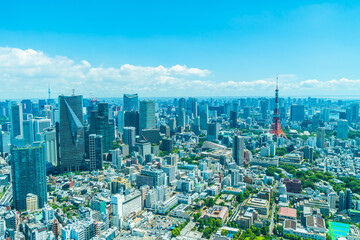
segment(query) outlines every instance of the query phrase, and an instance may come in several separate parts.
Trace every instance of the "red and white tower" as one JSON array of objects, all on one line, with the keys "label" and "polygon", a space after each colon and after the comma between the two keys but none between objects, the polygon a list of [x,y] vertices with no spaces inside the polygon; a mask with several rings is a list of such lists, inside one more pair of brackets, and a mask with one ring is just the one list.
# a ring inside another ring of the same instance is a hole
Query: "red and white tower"
[{"label": "red and white tower", "polygon": [[278,138],[282,136],[287,139],[287,138],[281,127],[279,110],[279,106],[278,91],[279,93],[278,84],[278,77],[276,77],[276,81],[275,100],[275,107],[273,116],[273,120],[270,132],[271,133],[277,136]]}]

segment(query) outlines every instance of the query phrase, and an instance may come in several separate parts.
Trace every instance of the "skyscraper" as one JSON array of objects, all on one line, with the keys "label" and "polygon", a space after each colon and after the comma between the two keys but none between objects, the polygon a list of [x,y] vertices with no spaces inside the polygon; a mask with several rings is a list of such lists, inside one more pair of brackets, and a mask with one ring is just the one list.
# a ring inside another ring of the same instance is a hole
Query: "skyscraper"
[{"label": "skyscraper", "polygon": [[262,101],[261,99],[260,106],[261,118],[262,120],[266,120],[267,116],[267,112],[269,104],[269,101],[267,99],[263,99]]},{"label": "skyscraper", "polygon": [[348,139],[348,121],[346,120],[340,119],[339,121],[338,119],[337,126],[337,138],[342,139]]},{"label": "skyscraper", "polygon": [[177,123],[177,126],[181,126],[181,127],[185,128],[185,111],[184,109],[180,109],[178,112],[178,115],[176,123]]},{"label": "skyscraper", "polygon": [[17,137],[18,136],[23,136],[23,117],[22,106],[18,104],[11,106],[10,117],[11,115],[11,138],[13,139]]},{"label": "skyscraper", "polygon": [[233,158],[237,165],[242,166],[244,165],[244,155],[245,145],[243,137],[239,136],[234,136],[233,143],[233,147],[232,151]]},{"label": "skyscraper", "polygon": [[139,124],[139,130],[140,134],[143,129],[151,129],[156,127],[155,120],[155,105],[154,101],[150,100],[142,100],[144,101],[140,101],[140,105]]},{"label": "skyscraper", "polygon": [[129,145],[129,150],[132,151],[134,150],[136,138],[134,137],[136,137],[135,133],[136,129],[133,127],[124,127],[123,130],[123,139],[124,143]]},{"label": "skyscraper", "polygon": [[130,112],[125,112],[124,115],[124,127],[134,127],[136,130],[136,135],[139,135],[139,112],[132,111]]},{"label": "skyscraper", "polygon": [[138,103],[139,101],[138,94],[124,94],[123,97],[124,107],[124,111],[139,111],[139,107]]},{"label": "skyscraper", "polygon": [[113,141],[115,136],[114,135],[114,125],[109,120],[109,110],[108,103],[98,103],[97,106],[97,110],[95,110],[91,111],[90,116],[90,134],[96,134],[97,136],[101,135],[102,137],[102,148],[103,153],[108,153],[112,146]]},{"label": "skyscraper", "polygon": [[325,146],[325,128],[323,127],[319,127],[317,130],[316,142],[316,146],[319,148],[324,148]]},{"label": "skyscraper", "polygon": [[204,104],[200,105],[200,129],[203,130],[207,130],[207,125],[209,116],[208,111],[208,106],[207,104]]},{"label": "skyscraper", "polygon": [[103,149],[102,145],[103,141],[102,140],[103,136],[94,134],[90,134],[89,137],[89,152],[90,166],[90,170],[101,169],[103,168],[102,153],[103,155],[102,149]]},{"label": "skyscraper", "polygon": [[305,117],[305,114],[304,105],[292,105],[291,107],[291,111],[290,115],[291,121],[300,121],[300,122],[304,121]]},{"label": "skyscraper", "polygon": [[359,104],[357,103],[352,103],[351,106],[351,118],[352,122],[354,122],[358,121],[359,117]]},{"label": "skyscraper", "polygon": [[46,168],[44,156],[43,151],[43,146],[39,142],[35,142],[32,146],[23,147],[23,146],[20,147],[14,146],[11,151],[12,155],[11,163],[12,167],[13,187],[13,196],[15,208],[18,210],[26,210],[26,197],[29,192],[36,195],[38,199],[38,205],[41,209],[47,201],[46,174]]},{"label": "skyscraper", "polygon": [[46,161],[54,166],[58,166],[57,139],[56,129],[51,127],[44,130],[44,131],[42,134],[41,140],[44,141],[44,154]]},{"label": "skyscraper", "polygon": [[339,211],[343,211],[342,210],[346,209],[346,200],[345,195],[342,189],[339,193]]},{"label": "skyscraper", "polygon": [[83,127],[83,111],[82,96],[59,96],[60,114],[60,124],[59,128],[60,134],[60,163],[63,171],[68,171],[79,170],[80,166],[82,165],[85,152],[84,125]]},{"label": "skyscraper", "polygon": [[351,189],[347,188],[346,191],[346,197],[345,195],[346,200],[345,201],[347,211],[348,209],[352,209],[352,194],[353,196]]},{"label": "skyscraper", "polygon": [[208,123],[207,140],[209,141],[213,141],[217,140],[219,134],[220,128],[220,124],[216,122],[217,123]]}]

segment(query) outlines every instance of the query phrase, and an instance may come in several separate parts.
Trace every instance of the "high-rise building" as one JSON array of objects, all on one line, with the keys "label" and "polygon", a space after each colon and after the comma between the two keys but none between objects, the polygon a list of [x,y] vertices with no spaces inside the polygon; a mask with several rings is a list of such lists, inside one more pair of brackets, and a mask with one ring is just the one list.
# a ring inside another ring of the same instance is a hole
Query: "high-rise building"
[{"label": "high-rise building", "polygon": [[47,201],[46,171],[45,162],[43,151],[43,147],[40,142],[36,142],[31,146],[18,146],[13,146],[11,153],[12,153],[12,157],[11,161],[12,163],[13,193],[14,205],[17,210],[26,210],[26,198],[28,193],[31,193],[37,195],[38,201],[38,205],[41,209]]},{"label": "high-rise building", "polygon": [[244,107],[243,112],[243,118],[246,119],[249,117],[250,117],[250,108],[248,107]]},{"label": "high-rise building", "polygon": [[103,164],[102,157],[103,153],[102,151],[103,147],[102,146],[103,142],[102,140],[103,136],[102,135],[90,134],[89,137],[89,152],[90,166],[90,170],[101,169],[103,168]]},{"label": "high-rise building", "polygon": [[51,127],[51,128],[44,129],[44,131],[42,135],[42,139],[40,140],[44,141],[44,153],[46,161],[54,166],[58,166],[58,157],[57,138],[56,129]]},{"label": "high-rise building", "polygon": [[166,175],[163,171],[155,169],[143,169],[140,174],[136,176],[136,184],[139,188],[140,187],[144,185],[148,185],[150,187],[156,187],[166,185],[167,181],[166,182],[167,179]]},{"label": "high-rise building", "polygon": [[124,94],[123,97],[124,107],[124,111],[139,111],[139,101],[138,94]]},{"label": "high-rise building", "polygon": [[321,119],[325,122],[329,122],[330,118],[330,109],[328,108],[323,108],[321,111]]},{"label": "high-rise building", "polygon": [[83,123],[83,100],[82,96],[59,96],[60,114],[60,124],[59,128],[60,136],[60,162],[62,170],[70,171],[79,169],[83,163],[85,152],[84,126]]},{"label": "high-rise building", "polygon": [[95,110],[91,111],[90,118],[90,134],[95,134],[99,136],[100,134],[102,137],[102,152],[107,154],[112,147],[112,145],[115,137],[114,132],[114,127],[113,123],[109,121],[109,110],[108,103],[98,103],[97,108],[97,110]]},{"label": "high-rise building", "polygon": [[190,116],[192,113],[193,117],[195,117],[197,116],[197,100],[194,98],[189,98],[187,102],[187,108]]},{"label": "high-rise building", "polygon": [[208,123],[207,140],[209,141],[213,141],[217,140],[219,134],[220,128],[220,124],[216,122],[217,123]]},{"label": "high-rise building", "polygon": [[359,104],[357,103],[352,103],[350,107],[352,108],[350,108],[351,110],[351,121],[353,122],[357,122],[359,119]]},{"label": "high-rise building", "polygon": [[200,129],[203,130],[207,130],[208,118],[209,118],[208,114],[209,116],[208,110],[208,106],[207,104],[204,104],[200,105]]},{"label": "high-rise building", "polygon": [[136,129],[133,127],[124,127],[123,130],[123,140],[125,144],[129,145],[129,150],[132,151],[134,150],[136,140],[136,136],[135,133]]},{"label": "high-rise building", "polygon": [[23,113],[27,114],[29,113],[33,113],[32,105],[32,101],[28,99],[25,99],[21,101],[21,105],[23,110]]},{"label": "high-rise building", "polygon": [[352,209],[352,200],[353,196],[351,195],[353,195],[351,190],[352,189],[348,188],[346,190],[346,197],[345,195],[346,200],[345,201],[347,211],[348,209]]},{"label": "high-rise building", "polygon": [[342,139],[348,139],[348,121],[346,120],[341,119],[337,121],[337,138]]},{"label": "high-rise building", "polygon": [[123,132],[123,129],[125,125],[123,124],[125,124],[125,120],[124,111],[121,110],[117,112],[117,124],[118,132]]},{"label": "high-rise building", "polygon": [[136,131],[136,135],[139,135],[139,112],[132,111],[130,112],[125,112],[124,115],[124,127],[134,127]]},{"label": "high-rise building", "polygon": [[235,111],[230,111],[230,127],[235,128],[237,127],[237,112]]},{"label": "high-rise building", "polygon": [[11,138],[13,139],[19,136],[22,137],[23,135],[23,117],[22,106],[18,104],[11,106],[11,128]]},{"label": "high-rise building", "polygon": [[240,180],[240,174],[239,170],[231,170],[231,186],[236,187],[238,187]]},{"label": "high-rise building", "polygon": [[292,105],[291,107],[291,111],[290,115],[291,121],[300,121],[300,122],[304,121],[305,117],[305,114],[304,105]]},{"label": "high-rise building", "polygon": [[324,148],[325,146],[325,128],[323,127],[319,127],[317,130],[316,142],[316,146],[319,148]]},{"label": "high-rise building", "polygon": [[260,108],[261,118],[262,120],[266,120],[267,116],[267,114],[269,103],[268,99],[264,99],[260,101]]},{"label": "high-rise building", "polygon": [[232,151],[233,158],[236,164],[240,166],[243,166],[244,164],[244,153],[245,147],[244,138],[240,136],[234,136],[233,143],[233,147]]},{"label": "high-rise building", "polygon": [[337,210],[341,211],[345,209],[346,209],[346,199],[345,194],[342,189],[339,193],[339,209]]},{"label": "high-rise building", "polygon": [[155,118],[155,102],[151,100],[142,100],[144,101],[140,101],[140,105],[139,122],[139,130],[140,134],[143,129],[151,129],[156,127]]},{"label": "high-rise building", "polygon": [[177,120],[176,122],[178,127],[181,126],[179,127],[185,128],[185,119],[186,121],[185,116],[186,116],[185,111],[184,109],[181,109],[178,111],[178,115]]}]

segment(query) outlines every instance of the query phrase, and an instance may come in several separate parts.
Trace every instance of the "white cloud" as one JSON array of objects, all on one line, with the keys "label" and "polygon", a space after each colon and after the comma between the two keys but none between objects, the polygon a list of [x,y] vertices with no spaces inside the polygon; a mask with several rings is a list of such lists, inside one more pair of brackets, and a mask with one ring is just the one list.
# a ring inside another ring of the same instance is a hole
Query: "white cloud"
[{"label": "white cloud", "polygon": [[[53,97],[62,94],[71,94],[71,89],[76,89],[76,93],[88,97],[92,94],[98,97],[121,97],[124,92],[137,92],[142,96],[262,96],[272,96],[275,86],[275,77],[268,78],[251,81],[240,80],[222,81],[216,81],[211,71],[182,65],[176,65],[168,67],[162,66],[137,66],[129,64],[124,64],[118,67],[93,66],[88,61],[84,60],[78,62],[63,56],[49,56],[42,52],[30,49],[26,50],[6,47],[0,47],[0,98],[46,98],[48,85],[52,88]],[[283,95],[307,96],[319,93],[324,94],[328,93],[341,95],[352,94],[357,94],[356,90],[360,83],[360,80],[353,80],[345,78],[322,81],[316,79],[300,80],[293,74],[280,74],[280,90]]]}]

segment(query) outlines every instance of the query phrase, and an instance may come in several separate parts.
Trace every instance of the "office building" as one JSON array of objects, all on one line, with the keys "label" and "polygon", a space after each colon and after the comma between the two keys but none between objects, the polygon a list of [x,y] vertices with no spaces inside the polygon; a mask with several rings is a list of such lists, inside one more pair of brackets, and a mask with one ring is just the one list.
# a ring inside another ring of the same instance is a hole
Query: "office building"
[{"label": "office building", "polygon": [[136,112],[132,111],[130,112],[125,112],[124,115],[124,127],[134,127],[136,135],[139,135],[139,112]]},{"label": "office building", "polygon": [[58,155],[57,136],[56,129],[54,128],[47,128],[46,130],[45,128],[42,134],[41,140],[44,141],[44,152],[46,161],[54,166],[58,166]]},{"label": "office building", "polygon": [[200,105],[200,129],[203,130],[207,130],[208,119],[209,117],[208,109],[208,105],[207,104],[204,104]]},{"label": "office building", "polygon": [[23,135],[23,117],[22,106],[18,104],[11,106],[11,116],[10,114],[11,120],[11,138],[13,139],[19,136],[22,137]]},{"label": "office building", "polygon": [[90,170],[102,169],[103,167],[103,159],[102,161],[103,151],[102,153],[103,145],[102,147],[103,141],[102,142],[103,136],[94,134],[90,134],[89,137],[89,148]]},{"label": "office building", "polygon": [[305,117],[305,114],[304,105],[292,105],[291,107],[291,111],[290,115],[291,121],[300,121],[300,122],[304,121]]},{"label": "office building", "polygon": [[324,148],[325,146],[325,128],[323,127],[319,127],[317,130],[316,143],[316,147],[320,148]]},{"label": "office building", "polygon": [[136,184],[139,188],[140,187],[144,185],[148,185],[150,187],[156,187],[166,185],[167,179],[166,175],[163,171],[154,169],[142,169],[140,173],[136,178]]},{"label": "office building", "polygon": [[345,194],[343,190],[342,189],[339,193],[339,206],[338,210],[341,211],[345,209],[346,209],[346,199]]},{"label": "office building", "polygon": [[186,114],[185,116],[185,111],[184,109],[180,109],[178,112],[178,115],[176,123],[177,123],[177,127],[180,127],[185,128],[185,118]]},{"label": "office building", "polygon": [[346,191],[346,196],[345,194],[346,201],[345,199],[346,208],[347,210],[352,209],[352,201],[353,195],[351,189],[347,188]]},{"label": "office building", "polygon": [[82,96],[59,96],[60,114],[60,124],[59,128],[60,134],[60,161],[61,167],[63,171],[68,171],[79,170],[83,163],[85,151],[84,127],[83,122],[83,100]]},{"label": "office building", "polygon": [[12,155],[12,167],[13,189],[13,196],[15,209],[20,211],[26,209],[26,200],[27,194],[31,193],[37,195],[39,208],[42,208],[47,201],[46,170],[45,166],[45,161],[43,151],[43,147],[40,143],[36,142],[31,146],[24,147],[22,146],[14,146],[11,151]]},{"label": "office building", "polygon": [[125,144],[129,145],[129,149],[131,153],[134,149],[136,141],[136,134],[135,136],[136,131],[135,127],[124,127],[123,132],[123,140]]},{"label": "office building", "polygon": [[144,101],[140,101],[140,105],[139,122],[139,130],[140,134],[143,129],[152,129],[156,127],[155,118],[155,105],[154,101],[150,100],[142,100]]},{"label": "office building", "polygon": [[90,116],[90,134],[102,135],[102,145],[103,149],[101,150],[105,153],[108,153],[112,146],[115,136],[114,131],[115,127],[113,123],[114,122],[109,121],[109,108],[108,103],[98,103],[97,106],[97,110],[95,110],[91,111]]},{"label": "office building", "polygon": [[29,211],[34,211],[38,209],[38,200],[37,195],[30,193],[28,193],[26,197],[26,210]]},{"label": "office building", "polygon": [[138,94],[125,94],[123,95],[124,111],[139,111],[139,101]]},{"label": "office building", "polygon": [[208,123],[207,140],[210,141],[214,141],[218,139],[218,137],[220,129],[220,124],[216,122],[217,123]]},{"label": "office building", "polygon": [[348,129],[349,129],[348,125],[348,121],[347,120],[343,120],[341,119],[337,121],[337,138],[346,140],[347,138],[348,140]]},{"label": "office building", "polygon": [[233,143],[232,155],[234,160],[237,165],[242,166],[244,165],[244,153],[245,147],[244,138],[240,136],[234,136]]}]

